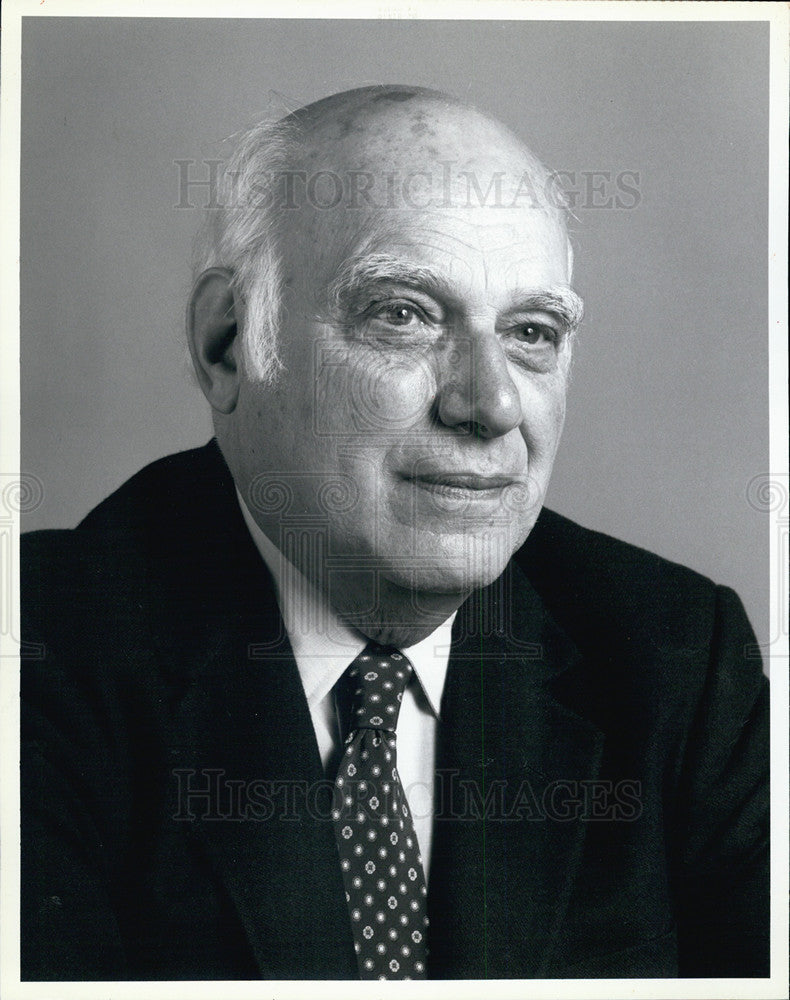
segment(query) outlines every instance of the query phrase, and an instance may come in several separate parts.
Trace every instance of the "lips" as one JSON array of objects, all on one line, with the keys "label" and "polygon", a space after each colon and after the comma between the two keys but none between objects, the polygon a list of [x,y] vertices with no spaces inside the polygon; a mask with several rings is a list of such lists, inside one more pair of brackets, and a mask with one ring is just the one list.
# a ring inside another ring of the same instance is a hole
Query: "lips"
[{"label": "lips", "polygon": [[405,477],[416,485],[428,489],[456,489],[480,492],[500,490],[512,484],[515,480],[508,476],[493,476],[470,472],[440,472],[438,473],[422,473]]}]

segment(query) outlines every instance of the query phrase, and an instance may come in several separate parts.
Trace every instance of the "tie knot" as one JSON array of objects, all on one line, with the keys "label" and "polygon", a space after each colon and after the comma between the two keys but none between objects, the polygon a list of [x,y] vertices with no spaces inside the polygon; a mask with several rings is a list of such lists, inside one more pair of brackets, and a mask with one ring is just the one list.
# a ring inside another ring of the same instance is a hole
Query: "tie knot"
[{"label": "tie knot", "polygon": [[370,643],[348,668],[344,675],[348,701],[351,708],[350,731],[366,728],[395,732],[404,690],[413,671],[413,667],[407,658],[395,648]]}]

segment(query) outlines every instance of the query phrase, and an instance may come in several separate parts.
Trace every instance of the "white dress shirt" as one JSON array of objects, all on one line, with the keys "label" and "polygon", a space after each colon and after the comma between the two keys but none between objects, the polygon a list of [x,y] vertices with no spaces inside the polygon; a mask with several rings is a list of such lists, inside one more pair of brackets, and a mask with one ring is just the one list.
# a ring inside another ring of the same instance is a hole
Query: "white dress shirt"
[{"label": "white dress shirt", "polygon": [[[324,769],[333,760],[337,760],[343,736],[333,687],[349,665],[368,643],[368,638],[342,623],[321,592],[288,561],[257,524],[239,494],[239,502],[246,523],[257,548],[274,578],[279,606],[306,696]],[[401,650],[414,666],[414,675],[404,693],[397,726],[397,750],[398,770],[412,815],[427,881],[430,866],[434,789],[434,774],[439,711],[448,663],[454,613],[424,640]]]}]

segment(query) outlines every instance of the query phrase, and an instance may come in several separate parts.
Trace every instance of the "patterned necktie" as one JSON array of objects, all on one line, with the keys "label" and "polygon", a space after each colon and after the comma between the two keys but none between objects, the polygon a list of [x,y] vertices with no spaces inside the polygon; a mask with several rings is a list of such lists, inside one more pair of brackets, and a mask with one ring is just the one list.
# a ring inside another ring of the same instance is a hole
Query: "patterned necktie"
[{"label": "patterned necktie", "polygon": [[351,722],[336,781],[333,817],[361,979],[424,979],[426,975],[426,888],[421,858],[412,819],[397,770],[395,731],[403,693],[414,668],[399,651],[372,643],[352,663],[338,683],[339,699],[351,708]]}]

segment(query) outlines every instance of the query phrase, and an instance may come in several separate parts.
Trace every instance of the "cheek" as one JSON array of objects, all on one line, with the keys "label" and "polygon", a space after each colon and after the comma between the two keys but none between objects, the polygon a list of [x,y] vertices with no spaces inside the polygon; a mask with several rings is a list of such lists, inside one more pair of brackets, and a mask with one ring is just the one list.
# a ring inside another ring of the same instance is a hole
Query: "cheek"
[{"label": "cheek", "polygon": [[523,382],[519,387],[523,417],[521,432],[530,453],[536,459],[553,458],[564,423],[565,414],[567,379],[559,374]]},{"label": "cheek", "polygon": [[245,463],[251,478],[263,473],[267,475],[279,470],[286,472],[309,460],[308,450],[312,441],[312,415],[306,411],[298,390],[285,375],[280,383],[269,387],[248,386],[246,397],[240,402],[239,443],[245,457]]},{"label": "cheek", "polygon": [[316,412],[321,425],[333,428],[342,435],[401,433],[424,422],[432,407],[437,385],[434,362],[423,354],[391,355],[367,350],[359,356],[319,369],[316,385]]}]

